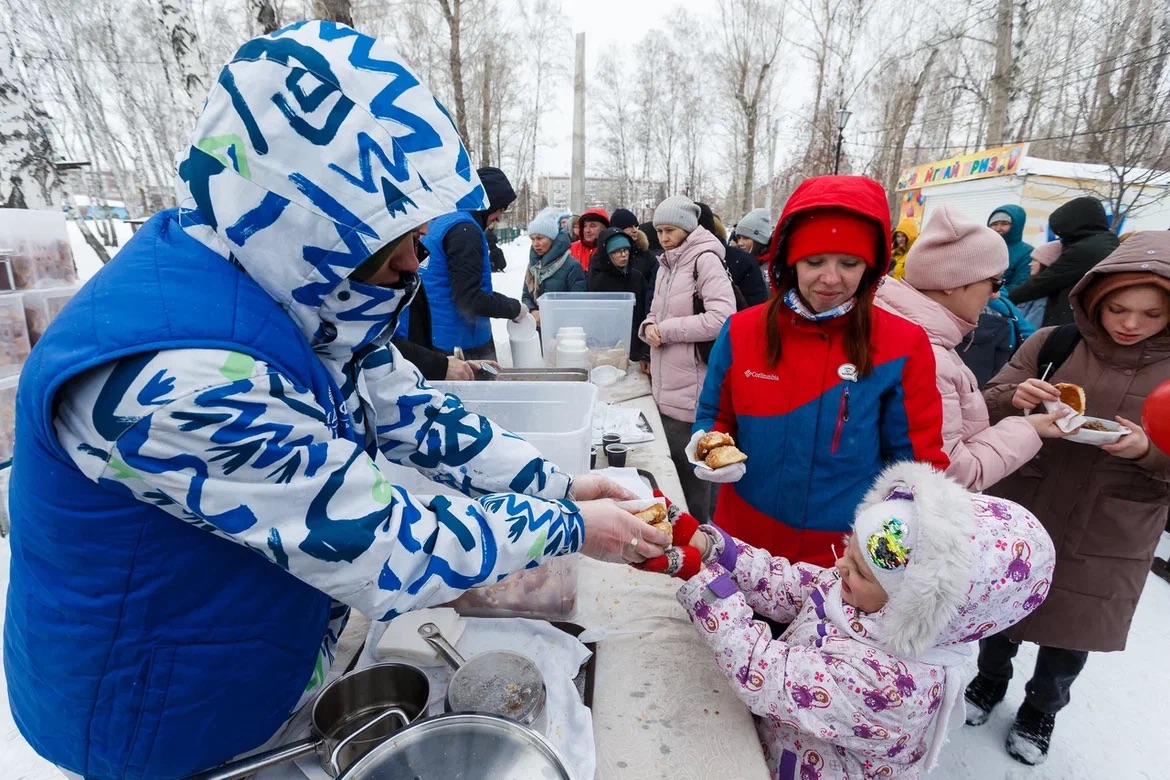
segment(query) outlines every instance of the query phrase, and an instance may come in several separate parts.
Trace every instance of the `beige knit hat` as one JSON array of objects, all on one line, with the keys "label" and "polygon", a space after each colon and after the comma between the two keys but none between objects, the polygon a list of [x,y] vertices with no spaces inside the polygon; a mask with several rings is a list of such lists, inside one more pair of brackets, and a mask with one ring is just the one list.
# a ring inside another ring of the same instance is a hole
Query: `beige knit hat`
[{"label": "beige knit hat", "polygon": [[944,205],[933,214],[906,257],[904,281],[918,290],[947,290],[959,288],[984,280],[1002,276],[1009,266],[1009,254],[1007,244],[1000,235],[984,224],[970,220],[950,206]]}]

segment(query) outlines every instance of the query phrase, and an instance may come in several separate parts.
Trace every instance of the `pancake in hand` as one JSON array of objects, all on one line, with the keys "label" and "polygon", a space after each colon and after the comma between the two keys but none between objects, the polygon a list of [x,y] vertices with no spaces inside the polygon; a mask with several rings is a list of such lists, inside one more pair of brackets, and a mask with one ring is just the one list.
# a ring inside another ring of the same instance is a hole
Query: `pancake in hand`
[{"label": "pancake in hand", "polygon": [[1053,385],[1060,394],[1060,401],[1070,407],[1079,415],[1084,415],[1086,408],[1086,400],[1083,388],[1075,384],[1067,383],[1058,383]]},{"label": "pancake in hand", "polygon": [[734,446],[726,445],[712,449],[705,458],[705,462],[708,467],[715,470],[746,461],[748,456]]},{"label": "pancake in hand", "polygon": [[696,444],[695,455],[696,461],[704,461],[712,449],[723,446],[734,446],[735,442],[733,438],[727,433],[716,431],[705,433]]},{"label": "pancake in hand", "polygon": [[672,536],[672,527],[668,520],[666,505],[660,504],[655,504],[650,507],[634,514],[641,520],[651,526],[661,531],[669,537]]}]

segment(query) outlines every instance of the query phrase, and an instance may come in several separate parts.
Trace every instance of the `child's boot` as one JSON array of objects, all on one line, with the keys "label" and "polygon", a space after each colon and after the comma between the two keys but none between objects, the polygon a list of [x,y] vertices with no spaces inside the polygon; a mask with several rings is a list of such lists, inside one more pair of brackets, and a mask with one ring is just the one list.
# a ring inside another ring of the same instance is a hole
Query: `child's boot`
[{"label": "child's boot", "polygon": [[1007,753],[1019,762],[1029,765],[1038,765],[1046,760],[1055,721],[1055,715],[1039,711],[1025,702],[1020,707],[1007,738],[1006,745]]},{"label": "child's boot", "polygon": [[965,693],[966,724],[976,726],[984,724],[988,719],[992,710],[1005,697],[1008,687],[1008,681],[994,681],[979,673],[968,686]]}]

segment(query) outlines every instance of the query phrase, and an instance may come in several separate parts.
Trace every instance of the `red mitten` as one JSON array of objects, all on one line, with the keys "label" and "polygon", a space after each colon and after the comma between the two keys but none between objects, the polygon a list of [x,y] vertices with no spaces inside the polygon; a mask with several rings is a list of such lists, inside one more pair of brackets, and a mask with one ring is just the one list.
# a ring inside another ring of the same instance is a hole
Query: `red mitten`
[{"label": "red mitten", "polygon": [[655,488],[654,496],[665,501],[667,509],[667,517],[672,527],[672,546],[677,547],[684,547],[689,545],[694,535],[699,530],[699,524],[696,518],[678,508],[659,490]]},{"label": "red mitten", "polygon": [[672,527],[672,545],[663,556],[650,559],[640,564],[634,564],[635,568],[655,573],[663,573],[686,580],[698,573],[702,565],[702,556],[698,549],[689,544],[699,528],[699,523],[694,517],[675,506],[661,491],[656,489],[653,495],[666,501],[668,520]]},{"label": "red mitten", "polygon": [[636,568],[644,571],[667,574],[684,580],[688,580],[699,572],[702,566],[702,559],[701,554],[697,548],[690,546],[675,546],[666,550],[664,555],[649,559],[642,563],[632,565]]}]

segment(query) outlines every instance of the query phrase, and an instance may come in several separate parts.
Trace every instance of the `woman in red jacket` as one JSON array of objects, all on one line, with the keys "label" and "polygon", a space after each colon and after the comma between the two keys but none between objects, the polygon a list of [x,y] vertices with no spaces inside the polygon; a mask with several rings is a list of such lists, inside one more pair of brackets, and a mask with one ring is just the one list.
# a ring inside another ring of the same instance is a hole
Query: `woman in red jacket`
[{"label": "woman in red jacket", "polygon": [[698,477],[722,484],[714,521],[731,535],[790,560],[831,567],[835,557],[831,548],[850,527],[854,511],[884,466],[903,460],[924,461],[944,471],[948,464],[941,435],[942,409],[931,345],[921,327],[873,306],[873,294],[890,260],[890,223],[886,193],[876,181],[858,176],[827,176],[805,180],[791,196],[774,232],[769,250],[773,295],[768,303],[732,315],[714,345],[696,416],[695,437],[708,430],[729,432],[748,456],[746,463],[715,470],[696,465]]}]

